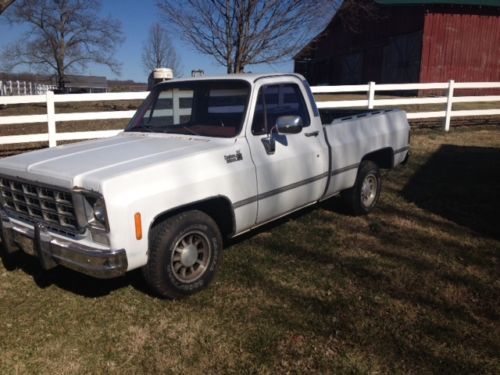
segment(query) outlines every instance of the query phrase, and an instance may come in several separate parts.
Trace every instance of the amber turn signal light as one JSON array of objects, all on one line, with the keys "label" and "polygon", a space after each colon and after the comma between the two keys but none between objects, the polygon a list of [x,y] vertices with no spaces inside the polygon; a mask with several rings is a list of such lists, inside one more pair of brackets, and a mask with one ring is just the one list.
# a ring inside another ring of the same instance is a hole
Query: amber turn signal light
[{"label": "amber turn signal light", "polygon": [[142,224],[141,215],[138,211],[138,213],[135,213],[134,217],[135,225],[136,240],[141,240],[142,238]]}]

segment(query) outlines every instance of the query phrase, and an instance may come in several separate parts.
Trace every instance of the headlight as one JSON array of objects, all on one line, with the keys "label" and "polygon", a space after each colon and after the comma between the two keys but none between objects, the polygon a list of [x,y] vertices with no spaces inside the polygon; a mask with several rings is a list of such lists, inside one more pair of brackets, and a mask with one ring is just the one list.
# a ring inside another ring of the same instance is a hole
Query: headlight
[{"label": "headlight", "polygon": [[94,192],[84,191],[82,189],[81,193],[83,209],[82,216],[83,216],[82,221],[83,221],[82,225],[87,227],[92,230],[105,231],[106,233],[109,229],[106,207],[104,199],[100,194]]},{"label": "headlight", "polygon": [[93,215],[96,220],[100,223],[104,225],[106,225],[106,210],[105,206],[104,201],[102,198],[98,198],[100,199],[97,199],[93,206]]},{"label": "headlight", "polygon": [[109,240],[107,234],[109,232],[109,228],[106,209],[105,202],[102,196],[91,194],[93,195],[84,195],[87,203],[86,206],[88,226],[92,239],[97,242],[101,243],[105,245],[109,245]]},{"label": "headlight", "polygon": [[109,225],[105,201],[101,194],[95,192],[82,189],[75,189],[73,199],[75,203],[75,212],[77,216],[77,220],[81,228],[84,228],[89,230],[92,240],[105,245],[109,245],[109,240],[108,236],[109,230]]}]

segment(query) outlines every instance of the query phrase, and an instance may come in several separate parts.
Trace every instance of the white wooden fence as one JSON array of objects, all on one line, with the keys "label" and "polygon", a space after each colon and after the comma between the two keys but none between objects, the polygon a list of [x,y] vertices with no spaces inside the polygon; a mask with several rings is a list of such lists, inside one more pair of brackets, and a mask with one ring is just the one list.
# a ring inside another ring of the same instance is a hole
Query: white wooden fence
[{"label": "white wooden fence", "polygon": [[[342,93],[363,92],[367,93],[367,98],[362,100],[324,101],[318,101],[317,105],[319,109],[333,108],[356,108],[363,107],[369,109],[374,109],[375,107],[404,105],[406,106],[428,104],[446,104],[446,108],[440,111],[422,112],[410,112],[406,115],[410,119],[444,118],[444,130],[449,132],[451,117],[484,116],[500,115],[500,107],[495,109],[453,110],[451,106],[456,103],[500,102],[500,95],[478,96],[454,96],[454,89],[496,89],[500,88],[500,82],[456,82],[452,80],[446,83],[421,83],[399,84],[378,84],[371,82],[365,85],[325,86],[321,86],[311,87],[314,94],[335,94]],[[375,99],[376,92],[400,91],[414,91],[417,90],[445,90],[446,96],[430,97],[421,97],[386,99]]]},{"label": "white wooden fence", "polygon": [[12,81],[13,80],[4,81],[0,80],[0,96],[27,95],[38,95],[45,94],[49,90],[54,90],[57,86],[25,81],[18,81],[20,80]]},{"label": "white wooden fence", "polygon": [[131,118],[136,110],[120,111],[90,112],[68,113],[55,113],[55,103],[83,102],[88,101],[110,101],[131,100],[144,99],[149,92],[110,93],[96,94],[70,94],[56,95],[51,91],[47,91],[46,95],[24,96],[0,97],[0,105],[42,103],[46,103],[47,114],[37,115],[0,116],[0,134],[2,126],[16,124],[47,123],[47,133],[4,136],[0,137],[0,144],[8,144],[38,142],[49,142],[49,147],[53,147],[57,145],[57,141],[70,140],[77,140],[108,137],[117,134],[121,130],[111,130],[78,132],[56,133],[56,122],[91,120],[124,119]]},{"label": "white wooden fence", "polygon": [[[452,117],[476,116],[489,116],[500,115],[500,108],[490,109],[453,110],[453,103],[500,102],[500,96],[496,95],[480,96],[454,96],[454,89],[500,89],[500,82],[462,83],[450,81],[445,83],[383,84],[378,84],[371,82],[365,85],[333,86],[320,86],[312,87],[313,94],[366,93],[366,99],[354,100],[317,101],[319,109],[350,108],[363,108],[372,109],[379,107],[404,105],[406,106],[428,104],[443,104],[444,109],[440,111],[422,112],[408,112],[408,119],[444,118],[444,128],[447,132],[450,127],[450,121]],[[98,94],[74,94],[54,95],[52,91],[47,91],[46,95],[20,96],[0,97],[0,105],[40,103],[46,103],[47,114],[37,115],[0,116],[0,135],[2,126],[17,124],[47,123],[47,132],[40,134],[31,134],[0,136],[0,145],[35,142],[48,142],[50,147],[56,146],[58,141],[69,140],[77,140],[107,137],[117,134],[121,130],[112,130],[73,132],[56,132],[56,123],[68,121],[120,119],[132,118],[135,110],[121,111],[67,113],[55,113],[55,103],[84,102],[132,100],[144,99],[149,92],[110,93]],[[376,99],[375,94],[379,92],[398,91],[403,90],[445,90],[446,96],[430,97],[421,97],[386,99]]]}]

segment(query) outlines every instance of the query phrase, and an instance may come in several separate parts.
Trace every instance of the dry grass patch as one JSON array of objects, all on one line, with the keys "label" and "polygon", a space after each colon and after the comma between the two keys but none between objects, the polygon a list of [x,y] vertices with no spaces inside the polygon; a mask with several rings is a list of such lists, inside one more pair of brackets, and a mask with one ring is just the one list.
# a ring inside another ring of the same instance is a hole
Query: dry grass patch
[{"label": "dry grass patch", "polygon": [[500,234],[498,228],[500,177],[500,127],[457,128],[447,134],[439,130],[415,130],[412,139],[413,154],[407,166],[384,174],[383,191],[379,208],[366,217],[348,217],[337,198],[303,211],[228,244],[221,272],[208,290],[183,301],[162,301],[149,295],[138,271],[116,280],[95,280],[64,269],[41,273],[35,259],[21,254],[11,262],[0,262],[0,373],[211,373],[305,373],[497,373],[500,366],[500,305]]}]

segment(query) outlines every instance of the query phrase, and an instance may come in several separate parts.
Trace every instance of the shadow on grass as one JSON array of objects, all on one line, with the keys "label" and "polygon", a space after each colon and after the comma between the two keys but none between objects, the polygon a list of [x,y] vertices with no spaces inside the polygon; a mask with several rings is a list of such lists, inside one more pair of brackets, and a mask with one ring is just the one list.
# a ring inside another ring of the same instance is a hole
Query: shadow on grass
[{"label": "shadow on grass", "polygon": [[[388,251],[384,242],[365,248],[364,254],[373,253],[378,257],[352,255],[344,250],[338,251],[319,248],[312,250],[307,246],[296,244],[292,238],[276,233],[279,238],[257,238],[253,240],[270,258],[279,259],[284,263],[273,261],[263,267],[243,259],[237,263],[232,280],[251,289],[256,288],[263,289],[273,304],[260,307],[267,320],[271,319],[273,325],[289,331],[307,333],[329,340],[333,338],[346,347],[350,345],[366,350],[376,357],[389,359],[400,365],[403,359],[414,369],[431,369],[438,373],[482,373],[489,360],[488,355],[483,363],[476,356],[467,357],[460,354],[461,345],[475,347],[479,342],[474,335],[479,335],[484,347],[476,347],[476,351],[495,352],[499,344],[481,332],[485,320],[498,321],[495,303],[498,299],[498,292],[487,285],[480,284],[478,280],[456,279],[452,271],[431,264],[417,255],[407,256]],[[478,299],[475,303],[466,296],[457,301],[446,300],[436,293],[436,287],[452,286],[456,283],[476,291]],[[301,272],[300,281],[292,282],[287,278],[277,279],[273,274],[273,269],[282,271],[284,267],[294,274]],[[355,286],[352,290],[343,291],[341,286],[345,284]],[[338,286],[328,294],[329,284]],[[404,306],[404,310],[395,310],[393,306]],[[312,289],[301,287],[311,283]],[[442,350],[443,344],[448,349]]]},{"label": "shadow on grass", "polygon": [[112,279],[99,279],[88,276],[60,266],[47,271],[42,269],[37,258],[26,254],[21,251],[11,254],[6,254],[0,241],[0,258],[4,267],[8,271],[12,271],[19,269],[31,276],[38,287],[42,289],[54,285],[62,289],[84,297],[93,298],[105,296],[117,290],[130,286],[146,294],[152,295],[142,277],[140,271],[135,271],[129,272],[124,276]]},{"label": "shadow on grass", "polygon": [[443,145],[432,156],[414,175],[403,189],[402,193],[405,198],[418,206],[448,219],[456,223],[467,227],[480,234],[500,239],[500,231],[498,225],[498,214],[500,210],[500,201],[497,196],[500,189],[500,148],[494,148],[447,145]]},{"label": "shadow on grass", "polygon": [[[45,288],[54,285],[62,289],[84,297],[93,298],[105,296],[117,290],[130,286],[143,293],[156,298],[157,296],[151,292],[144,280],[140,270],[135,270],[127,273],[123,276],[111,279],[97,279],[60,266],[47,271],[42,269],[37,259],[20,251],[13,254],[6,254],[0,240],[0,260],[7,271],[13,271],[18,268],[32,277],[38,287]],[[285,218],[280,219],[259,228],[235,239],[228,239],[225,244],[225,250],[230,249],[234,245],[246,240],[263,232],[268,231],[285,223],[290,220],[298,219],[310,212],[314,208],[306,208],[292,214]]]}]

